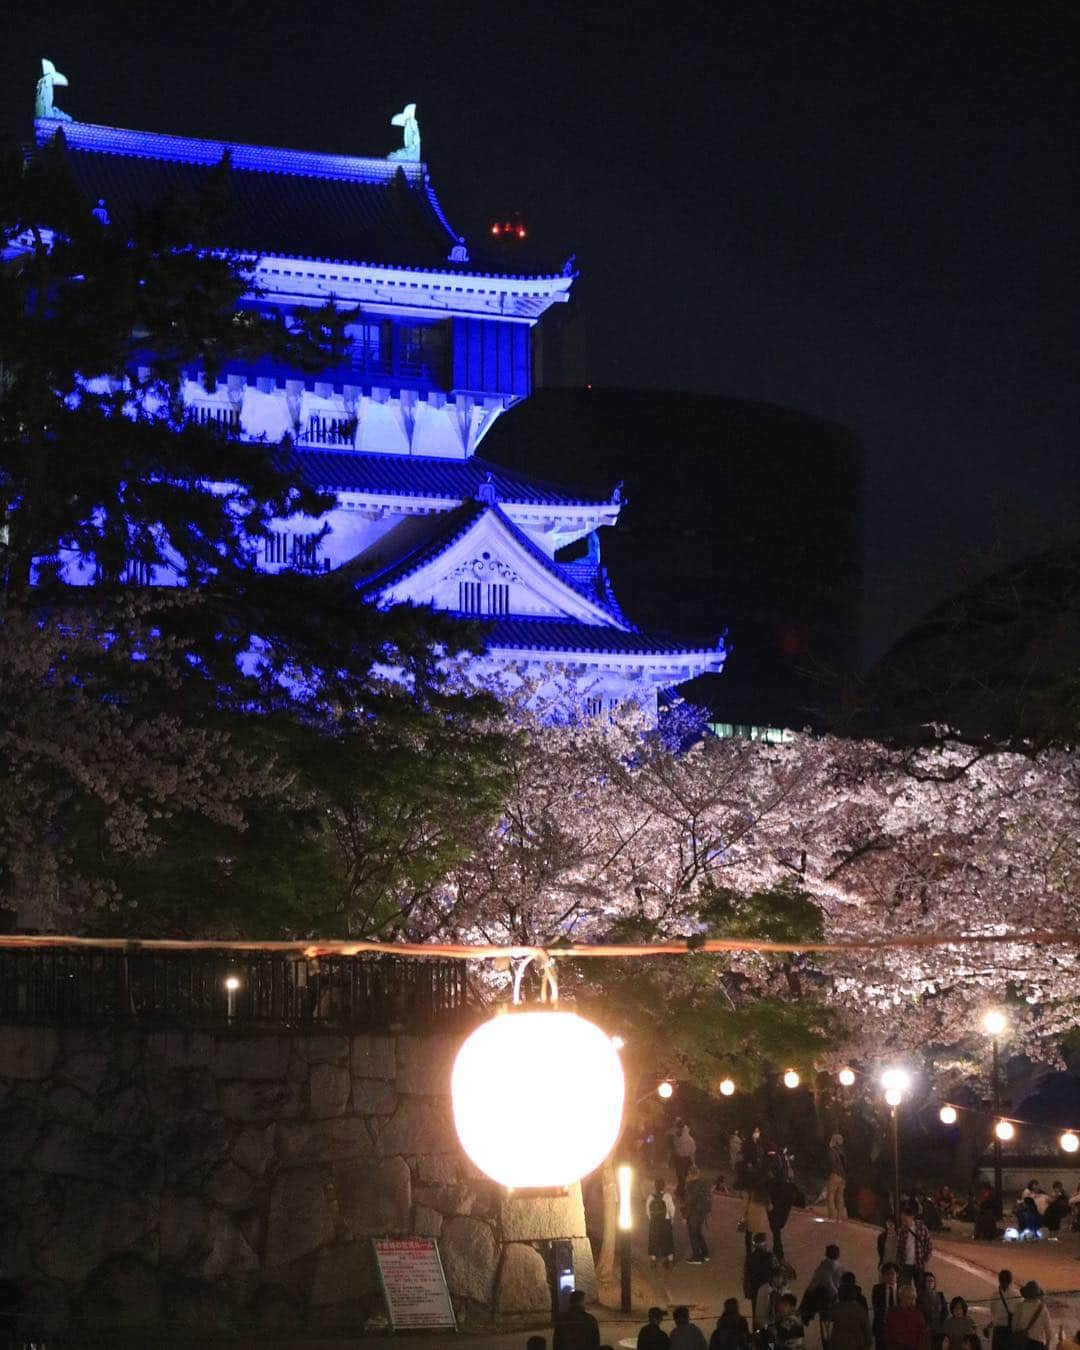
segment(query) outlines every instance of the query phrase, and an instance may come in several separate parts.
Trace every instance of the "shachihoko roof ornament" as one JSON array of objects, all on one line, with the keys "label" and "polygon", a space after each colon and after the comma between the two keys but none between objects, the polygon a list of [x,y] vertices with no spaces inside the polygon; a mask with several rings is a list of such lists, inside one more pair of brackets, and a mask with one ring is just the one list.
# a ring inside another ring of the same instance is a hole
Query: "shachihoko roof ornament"
[{"label": "shachihoko roof ornament", "polygon": [[37,83],[35,101],[35,117],[66,121],[72,121],[71,116],[55,106],[53,100],[53,92],[56,87],[68,87],[68,78],[58,71],[52,61],[42,58],[42,74]]}]

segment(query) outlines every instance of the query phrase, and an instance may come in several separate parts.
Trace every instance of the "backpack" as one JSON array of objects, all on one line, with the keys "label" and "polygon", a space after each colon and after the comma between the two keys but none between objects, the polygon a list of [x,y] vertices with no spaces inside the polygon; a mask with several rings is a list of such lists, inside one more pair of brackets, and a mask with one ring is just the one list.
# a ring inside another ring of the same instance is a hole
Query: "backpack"
[{"label": "backpack", "polygon": [[648,1207],[648,1218],[651,1220],[659,1220],[667,1217],[667,1208],[663,1197],[659,1195],[653,1194],[649,1196]]}]

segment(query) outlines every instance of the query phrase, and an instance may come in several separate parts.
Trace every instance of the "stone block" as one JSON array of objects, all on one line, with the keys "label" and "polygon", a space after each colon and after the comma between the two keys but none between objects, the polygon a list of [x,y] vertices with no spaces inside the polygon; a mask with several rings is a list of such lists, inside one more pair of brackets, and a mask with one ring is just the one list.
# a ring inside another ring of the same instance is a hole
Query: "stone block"
[{"label": "stone block", "polygon": [[379,1290],[377,1270],[370,1242],[354,1242],[325,1247],[319,1254],[311,1287],[310,1303],[314,1307],[324,1307],[355,1302]]},{"label": "stone block", "polygon": [[412,1199],[410,1173],[403,1158],[394,1158],[380,1161],[355,1162],[333,1165],[331,1173],[339,1211],[352,1238],[408,1233]]},{"label": "stone block", "polygon": [[228,1119],[243,1122],[267,1121],[293,1117],[299,1114],[301,1107],[301,1091],[298,1085],[282,1081],[235,1081],[221,1084],[219,1091],[222,1114]]},{"label": "stone block", "polygon": [[214,1209],[210,1211],[207,1229],[207,1250],[198,1272],[207,1281],[216,1281],[224,1277],[231,1277],[259,1269],[259,1259],[230,1216],[223,1209]]},{"label": "stone block", "polygon": [[294,1053],[310,1064],[321,1064],[326,1063],[345,1064],[349,1061],[350,1049],[348,1037],[328,1033],[293,1037]]},{"label": "stone block", "polygon": [[213,1170],[205,1182],[203,1192],[209,1200],[227,1209],[238,1210],[248,1209],[254,1203],[256,1192],[256,1182],[252,1175],[231,1161],[226,1161]]},{"label": "stone block", "polygon": [[400,1099],[393,1115],[375,1126],[376,1147],[382,1155],[404,1154],[411,1155],[452,1152],[456,1145],[456,1136],[451,1119],[449,1101],[433,1102],[410,1097]]},{"label": "stone block", "polygon": [[437,1211],[420,1204],[414,1204],[411,1232],[417,1236],[438,1237],[443,1226],[443,1215]]},{"label": "stone block", "polygon": [[46,1182],[38,1198],[26,1215],[31,1245],[39,1271],[46,1276],[74,1284],[80,1283],[109,1256],[123,1253],[156,1254],[155,1234],[158,1226],[158,1207],[156,1199],[144,1195],[136,1196],[84,1182],[55,1178]]},{"label": "stone block", "polygon": [[110,1069],[110,1060],[102,1048],[85,1048],[65,1056],[57,1067],[55,1076],[58,1080],[69,1083],[90,1097],[94,1097],[101,1088]]},{"label": "stone block", "polygon": [[231,1158],[235,1163],[253,1176],[260,1177],[264,1174],[273,1156],[274,1142],[274,1125],[269,1125],[262,1128],[246,1128],[238,1135],[232,1147]]},{"label": "stone block", "polygon": [[37,1102],[10,1096],[0,1111],[0,1159],[5,1170],[19,1167],[36,1147],[42,1125],[42,1115]]},{"label": "stone block", "polygon": [[[74,1086],[63,1084],[54,1087],[48,1095],[47,1102],[48,1110],[52,1117],[58,1120],[85,1128],[93,1128],[97,1121],[98,1115],[97,1108],[90,1098]],[[3,1115],[0,1111],[0,1132],[3,1128]],[[0,1155],[6,1156],[6,1152],[0,1147]]]},{"label": "stone block", "polygon": [[206,1342],[229,1332],[234,1326],[235,1312],[232,1302],[222,1287],[193,1279],[171,1280],[164,1292],[164,1315],[169,1326],[176,1329],[203,1333]]},{"label": "stone block", "polygon": [[245,1322],[256,1329],[269,1333],[274,1337],[281,1337],[283,1333],[299,1330],[304,1319],[301,1302],[281,1286],[261,1285],[255,1292],[245,1310]]},{"label": "stone block", "polygon": [[283,1035],[269,1035],[260,1037],[222,1036],[216,1040],[214,1058],[214,1074],[219,1079],[272,1080],[284,1080],[288,1069],[290,1049],[290,1039]]},{"label": "stone block", "polygon": [[193,1068],[207,1068],[213,1064],[215,1056],[215,1038],[208,1033],[186,1030],[162,1030],[146,1032],[144,1038],[144,1062],[148,1068],[163,1064],[170,1069]]},{"label": "stone block", "polygon": [[74,1126],[56,1122],[47,1127],[34,1151],[32,1161],[38,1171],[52,1175],[67,1176],[132,1190],[159,1190],[163,1180],[164,1165],[157,1151],[134,1143],[86,1131]]},{"label": "stone block", "polygon": [[395,1043],[393,1038],[363,1035],[357,1035],[352,1038],[351,1055],[351,1067],[354,1077],[377,1079],[392,1081],[396,1073]]},{"label": "stone block", "polygon": [[399,1036],[396,1045],[396,1086],[399,1093],[448,1096],[450,1091],[450,1074],[460,1041],[450,1036],[435,1036],[427,1037]]},{"label": "stone block", "polygon": [[127,1139],[149,1140],[155,1130],[156,1122],[145,1094],[139,1088],[127,1087],[101,1103],[97,1128],[99,1132]]},{"label": "stone block", "polygon": [[427,1184],[459,1184],[465,1179],[464,1161],[461,1153],[454,1153],[417,1156],[415,1164],[417,1181]]},{"label": "stone block", "polygon": [[504,1242],[543,1240],[562,1238],[585,1237],[586,1231],[580,1185],[575,1185],[565,1197],[530,1197],[511,1195],[504,1196],[500,1205],[499,1216],[500,1231]]},{"label": "stone block", "polygon": [[475,1201],[474,1192],[469,1188],[460,1184],[454,1185],[438,1185],[416,1186],[414,1190],[414,1199],[418,1202],[427,1205],[445,1215],[468,1215],[472,1213]]},{"label": "stone block", "polygon": [[162,1149],[165,1160],[167,1181],[173,1182],[198,1174],[203,1174],[220,1163],[228,1156],[230,1145],[230,1128],[228,1122],[219,1115],[198,1113],[181,1118],[165,1135]]},{"label": "stone block", "polygon": [[318,1121],[283,1121],[278,1127],[278,1151],[282,1159],[288,1162],[335,1162],[357,1157],[370,1158],[373,1152],[371,1136],[364,1121],[355,1117],[343,1117],[335,1119]]},{"label": "stone block", "polygon": [[108,1260],[90,1275],[81,1298],[81,1314],[94,1324],[112,1328],[151,1327],[160,1321],[162,1300],[157,1272],[143,1260],[129,1255],[122,1255]]},{"label": "stone block", "polygon": [[393,1084],[380,1080],[353,1078],[352,1083],[352,1112],[361,1115],[390,1115],[395,1110],[398,1098]]},{"label": "stone block", "polygon": [[40,1080],[49,1077],[56,1063],[59,1049],[57,1030],[49,1027],[16,1026],[0,1026],[0,1079]]},{"label": "stone block", "polygon": [[144,1081],[151,1108],[158,1118],[183,1116],[193,1111],[216,1111],[218,1107],[216,1082],[209,1064],[171,1066],[155,1061],[147,1061],[144,1067]]},{"label": "stone block", "polygon": [[575,1283],[576,1287],[584,1291],[588,1302],[593,1303],[599,1298],[598,1282],[592,1246],[588,1237],[574,1237],[572,1241],[574,1263]]},{"label": "stone block", "polygon": [[185,1266],[190,1259],[206,1249],[209,1218],[207,1207],[199,1197],[192,1195],[179,1195],[172,1191],[162,1193],[160,1204],[160,1260],[164,1266]]},{"label": "stone block", "polygon": [[281,1172],[275,1181],[270,1198],[265,1258],[265,1265],[271,1268],[286,1265],[330,1242],[334,1236],[334,1220],[319,1171],[313,1168],[294,1168]]},{"label": "stone block", "polygon": [[490,1225],[468,1217],[454,1217],[445,1224],[440,1241],[440,1252],[448,1286],[452,1294],[470,1299],[481,1304],[490,1305],[496,1270],[498,1251]]},{"label": "stone block", "polygon": [[348,1067],[333,1063],[316,1063],[311,1068],[309,1082],[309,1095],[311,1114],[317,1118],[333,1117],[343,1115],[348,1105],[351,1088],[351,1080]]},{"label": "stone block", "polygon": [[516,1243],[505,1246],[499,1268],[495,1297],[495,1309],[501,1313],[549,1312],[551,1305],[551,1297],[545,1260],[537,1250],[525,1244]]}]

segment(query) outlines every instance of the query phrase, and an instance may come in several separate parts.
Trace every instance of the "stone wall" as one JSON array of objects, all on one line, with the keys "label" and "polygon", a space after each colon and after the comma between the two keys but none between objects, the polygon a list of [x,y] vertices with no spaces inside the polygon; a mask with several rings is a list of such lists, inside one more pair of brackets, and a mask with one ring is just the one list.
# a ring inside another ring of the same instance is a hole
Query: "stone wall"
[{"label": "stone wall", "polygon": [[544,1250],[550,1238],[574,1239],[579,1284],[593,1293],[595,1278],[579,1188],[563,1199],[514,1198],[479,1174],[459,1151],[451,1119],[448,1076],[457,1042],[447,1037],[200,1033],[0,1027],[0,1274],[21,1286],[24,1313],[54,1331],[84,1320],[110,1326],[209,1329],[356,1329],[384,1315],[369,1237],[413,1234],[437,1236],[454,1304],[464,1325],[549,1310]]}]

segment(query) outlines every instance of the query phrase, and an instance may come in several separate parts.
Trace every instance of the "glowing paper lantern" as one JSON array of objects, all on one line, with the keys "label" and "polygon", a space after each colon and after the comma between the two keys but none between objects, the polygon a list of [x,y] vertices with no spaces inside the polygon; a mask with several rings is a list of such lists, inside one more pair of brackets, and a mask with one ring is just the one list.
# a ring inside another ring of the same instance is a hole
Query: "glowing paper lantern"
[{"label": "glowing paper lantern", "polygon": [[1005,1142],[1011,1140],[1015,1134],[1015,1128],[1011,1121],[1005,1120],[999,1120],[996,1124],[994,1130],[996,1137],[1001,1141]]},{"label": "glowing paper lantern", "polygon": [[849,1067],[844,1067],[839,1071],[838,1078],[840,1084],[845,1087],[850,1087],[854,1085],[855,1081],[855,1072]]},{"label": "glowing paper lantern", "polygon": [[786,1087],[790,1089],[794,1089],[798,1087],[800,1083],[800,1076],[794,1069],[788,1069],[783,1076],[783,1081]]},{"label": "glowing paper lantern", "polygon": [[944,1105],[939,1112],[939,1117],[942,1123],[948,1125],[952,1125],[956,1123],[958,1116],[956,1108],[950,1105]]},{"label": "glowing paper lantern", "polygon": [[903,1092],[900,1088],[894,1087],[889,1087],[885,1093],[885,1100],[888,1106],[894,1108],[900,1106],[903,1100]]},{"label": "glowing paper lantern", "polygon": [[1080,1139],[1075,1132],[1070,1130],[1065,1132],[1060,1136],[1059,1143],[1063,1151],[1070,1154],[1075,1153],[1080,1149]]},{"label": "glowing paper lantern", "polygon": [[659,1083],[657,1090],[658,1096],[666,1100],[672,1097],[674,1089],[671,1082],[666,1080]]},{"label": "glowing paper lantern", "polygon": [[1007,1026],[1007,1017],[999,1010],[988,1010],[983,1016],[982,1023],[985,1033],[993,1037],[998,1037],[1004,1032]]},{"label": "glowing paper lantern", "polygon": [[450,1080],[455,1127],[466,1154],[487,1175],[508,1188],[555,1188],[571,1184],[603,1162],[620,1135],[625,1089],[621,1063],[608,1035],[590,1022],[569,1011],[532,1009],[499,1015],[473,1032],[459,1049]]},{"label": "glowing paper lantern", "polygon": [[720,1093],[724,1096],[730,1096],[734,1094],[735,1090],[735,1083],[730,1078],[726,1078],[720,1081],[719,1087]]}]

